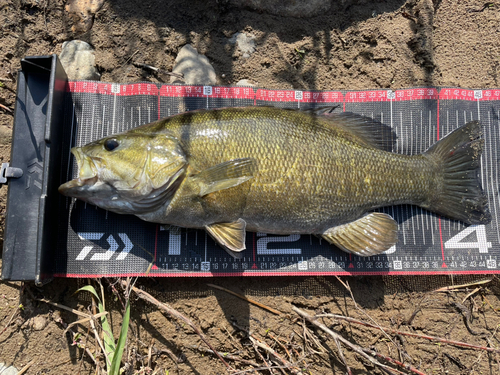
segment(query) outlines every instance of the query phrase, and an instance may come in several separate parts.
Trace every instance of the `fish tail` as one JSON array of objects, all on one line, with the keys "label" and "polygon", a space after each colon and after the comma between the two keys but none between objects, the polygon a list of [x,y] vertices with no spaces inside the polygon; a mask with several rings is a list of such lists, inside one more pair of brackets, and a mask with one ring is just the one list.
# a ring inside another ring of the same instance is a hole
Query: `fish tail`
[{"label": "fish tail", "polygon": [[431,159],[437,167],[438,174],[436,180],[435,191],[431,192],[427,208],[441,215],[454,219],[460,220],[468,224],[485,224],[491,222],[491,215],[488,209],[488,200],[482,189],[479,178],[481,153],[484,145],[480,121],[472,121],[450,133],[427,150],[424,155]]}]

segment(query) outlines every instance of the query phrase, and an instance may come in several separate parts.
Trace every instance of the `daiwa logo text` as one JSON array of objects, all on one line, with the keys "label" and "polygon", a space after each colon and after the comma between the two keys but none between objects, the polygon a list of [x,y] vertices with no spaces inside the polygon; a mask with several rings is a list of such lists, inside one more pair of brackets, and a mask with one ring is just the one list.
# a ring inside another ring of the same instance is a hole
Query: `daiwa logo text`
[{"label": "daiwa logo text", "polygon": [[[106,240],[109,245],[108,251],[96,253],[91,256],[90,261],[105,261],[110,260],[117,251],[120,246],[111,233]],[[133,247],[133,245],[126,233],[118,233],[118,237],[120,238],[124,245],[123,249],[116,258],[116,260],[121,260],[125,259],[128,254]],[[88,240],[93,241],[99,240],[103,237],[105,233],[95,232],[81,232],[77,234],[81,240]],[[85,260],[94,247],[94,245],[87,245],[86,247],[85,245],[76,258],[77,261]]]}]

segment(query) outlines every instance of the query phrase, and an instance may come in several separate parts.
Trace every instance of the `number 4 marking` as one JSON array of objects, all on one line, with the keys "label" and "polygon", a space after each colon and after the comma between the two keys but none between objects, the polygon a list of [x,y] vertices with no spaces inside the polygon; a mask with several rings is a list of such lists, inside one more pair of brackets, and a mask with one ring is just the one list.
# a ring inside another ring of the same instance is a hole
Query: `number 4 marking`
[{"label": "number 4 marking", "polygon": [[[463,249],[478,248],[480,253],[488,253],[488,249],[492,247],[491,242],[487,242],[485,226],[483,225],[471,225],[444,243],[444,247],[447,249]],[[460,242],[465,238],[473,232],[477,232],[476,233],[477,242]]]}]

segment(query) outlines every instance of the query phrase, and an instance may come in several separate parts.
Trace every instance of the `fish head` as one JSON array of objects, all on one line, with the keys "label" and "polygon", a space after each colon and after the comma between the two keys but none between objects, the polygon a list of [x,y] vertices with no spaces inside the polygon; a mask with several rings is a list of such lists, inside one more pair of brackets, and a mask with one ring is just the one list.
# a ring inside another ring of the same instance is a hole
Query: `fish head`
[{"label": "fish head", "polygon": [[60,186],[59,192],[67,196],[75,197],[108,210],[120,213],[138,214],[155,210],[169,201],[182,179],[187,163],[185,155],[177,139],[167,134],[146,134],[129,132],[104,138],[90,143],[82,147],[75,147],[70,150],[75,157],[79,170],[78,177]]}]

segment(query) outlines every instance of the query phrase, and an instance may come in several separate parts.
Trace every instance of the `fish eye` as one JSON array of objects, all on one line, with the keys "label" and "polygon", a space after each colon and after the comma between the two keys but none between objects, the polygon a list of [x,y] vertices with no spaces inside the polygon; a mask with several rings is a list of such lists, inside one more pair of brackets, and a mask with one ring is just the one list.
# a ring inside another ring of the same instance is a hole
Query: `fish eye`
[{"label": "fish eye", "polygon": [[118,141],[115,139],[108,139],[104,142],[104,146],[107,151],[112,151],[118,147],[119,145]]}]

